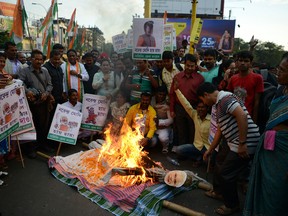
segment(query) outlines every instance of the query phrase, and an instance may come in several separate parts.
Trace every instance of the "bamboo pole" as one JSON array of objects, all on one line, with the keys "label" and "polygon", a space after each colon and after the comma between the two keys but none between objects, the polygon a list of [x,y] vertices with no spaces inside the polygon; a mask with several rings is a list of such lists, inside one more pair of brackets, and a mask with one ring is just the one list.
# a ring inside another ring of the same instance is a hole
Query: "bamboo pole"
[{"label": "bamboo pole", "polygon": [[56,156],[58,156],[59,155],[62,144],[62,142],[60,142],[58,146],[57,153],[56,151]]},{"label": "bamboo pole", "polygon": [[173,211],[180,213],[184,215],[191,216],[204,216],[206,215],[200,212],[195,211],[186,207],[179,205],[175,203],[169,202],[171,201],[164,200],[163,203],[163,207],[164,207]]},{"label": "bamboo pole", "polygon": [[18,147],[19,152],[22,165],[23,168],[25,168],[24,161],[22,154],[22,153],[19,140],[18,137],[18,135],[16,135],[16,139]]},{"label": "bamboo pole", "polygon": [[25,22],[26,22],[26,23],[28,35],[30,44],[31,52],[33,50],[32,39],[30,34],[27,18]]},{"label": "bamboo pole", "polygon": [[50,159],[52,157],[48,155],[39,151],[35,152],[40,156],[46,158],[46,159]]}]

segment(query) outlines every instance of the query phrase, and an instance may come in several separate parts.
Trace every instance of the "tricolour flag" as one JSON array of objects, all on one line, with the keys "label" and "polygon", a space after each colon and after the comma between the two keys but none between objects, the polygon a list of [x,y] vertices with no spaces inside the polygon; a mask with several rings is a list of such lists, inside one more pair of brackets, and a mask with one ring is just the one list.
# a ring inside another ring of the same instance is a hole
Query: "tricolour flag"
[{"label": "tricolour flag", "polygon": [[52,0],[51,3],[51,5],[49,9],[45,18],[41,24],[40,29],[39,27],[39,31],[43,31],[48,24],[50,28],[53,24],[53,20],[55,17],[58,10],[58,7],[57,0]]},{"label": "tricolour flag", "polygon": [[69,45],[68,49],[75,49],[78,41],[78,36],[77,38],[78,32],[78,27],[77,22],[74,28],[73,35],[73,36],[69,43]]},{"label": "tricolour flag", "polygon": [[76,7],[73,12],[67,27],[66,36],[66,37],[71,36],[68,34],[70,34],[74,31],[75,23],[76,9]]},{"label": "tricolour flag", "polygon": [[81,41],[81,47],[84,48],[85,46],[86,30],[85,27],[82,32]]},{"label": "tricolour flag", "polygon": [[25,23],[27,19],[27,15],[25,9],[23,0],[17,0],[17,3],[15,7],[13,18],[13,25],[10,34],[11,39],[17,44],[21,42],[22,42],[25,29]]}]

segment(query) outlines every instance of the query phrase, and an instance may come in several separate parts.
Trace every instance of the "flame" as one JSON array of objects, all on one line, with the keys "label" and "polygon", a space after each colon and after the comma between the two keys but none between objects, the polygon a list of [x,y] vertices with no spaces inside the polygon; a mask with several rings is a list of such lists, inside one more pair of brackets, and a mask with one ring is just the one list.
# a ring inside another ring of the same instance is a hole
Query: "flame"
[{"label": "flame", "polygon": [[94,149],[95,152],[85,156],[81,162],[81,167],[85,167],[85,171],[89,170],[85,176],[89,182],[98,182],[96,185],[99,185],[99,180],[113,168],[133,168],[137,167],[142,169],[142,175],[132,175],[124,176],[116,175],[108,182],[115,184],[125,187],[127,187],[138,183],[150,181],[153,182],[152,178],[146,176],[145,174],[146,172],[143,166],[144,164],[142,158],[148,155],[149,152],[143,151],[143,147],[138,143],[143,137],[141,130],[141,125],[136,126],[135,130],[131,129],[124,118],[123,125],[119,136],[116,136],[111,133],[112,124],[110,124],[104,133],[106,137],[105,142],[100,150],[98,149]]}]

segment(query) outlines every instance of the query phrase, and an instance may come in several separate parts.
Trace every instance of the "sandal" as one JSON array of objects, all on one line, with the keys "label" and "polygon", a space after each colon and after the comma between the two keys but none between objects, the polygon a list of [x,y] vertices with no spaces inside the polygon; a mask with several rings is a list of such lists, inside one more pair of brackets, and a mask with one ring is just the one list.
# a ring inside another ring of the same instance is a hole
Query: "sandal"
[{"label": "sandal", "polygon": [[214,199],[222,201],[223,200],[223,196],[222,195],[217,193],[213,190],[209,190],[211,191],[206,191],[205,194],[207,196]]},{"label": "sandal", "polygon": [[224,205],[222,205],[216,209],[215,208],[215,212],[221,215],[231,215],[236,212],[240,210],[240,208],[238,206],[233,208],[229,208]]}]

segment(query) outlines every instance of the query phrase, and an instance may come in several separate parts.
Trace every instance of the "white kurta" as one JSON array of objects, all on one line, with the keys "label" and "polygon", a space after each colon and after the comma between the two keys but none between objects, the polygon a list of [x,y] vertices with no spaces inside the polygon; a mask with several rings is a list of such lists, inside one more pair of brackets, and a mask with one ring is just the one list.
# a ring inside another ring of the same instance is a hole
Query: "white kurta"
[{"label": "white kurta", "polygon": [[[70,64],[70,71],[73,70],[74,70],[81,74],[82,77],[80,81],[80,85],[84,84],[81,82],[86,81],[90,80],[89,79],[89,76],[83,64],[81,63],[79,63],[79,67],[80,71],[77,71],[76,63],[75,65]],[[63,86],[64,92],[68,92],[68,86],[67,69],[67,64],[69,63],[64,62],[61,66],[62,69],[64,74],[64,81]],[[70,78],[71,88],[72,88],[78,91],[79,86],[78,85],[78,79],[80,79],[76,76],[71,76],[70,74],[69,80]],[[84,89],[82,85],[82,92],[84,95]]]}]

